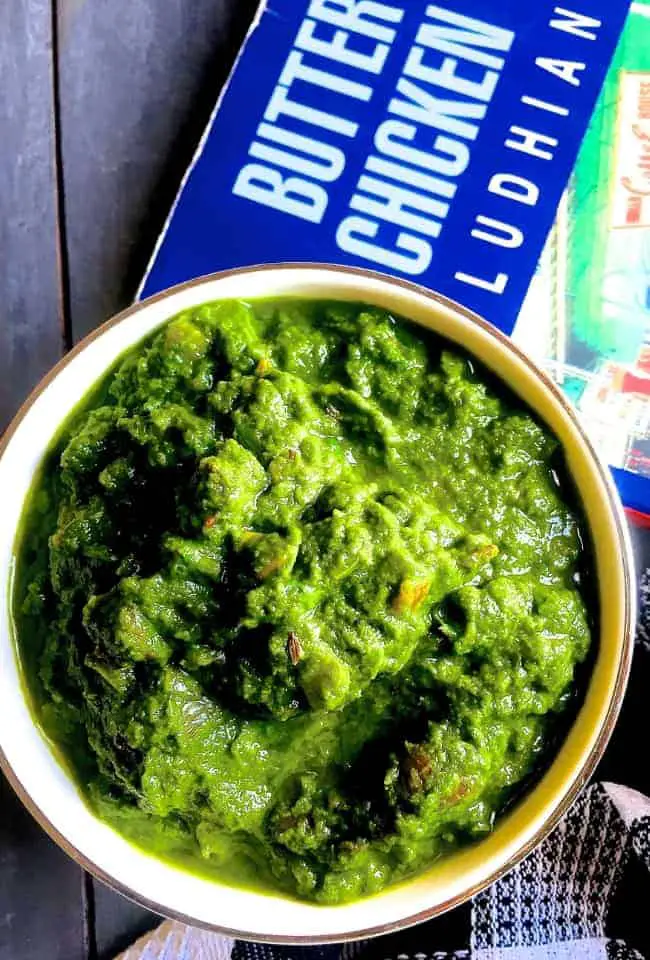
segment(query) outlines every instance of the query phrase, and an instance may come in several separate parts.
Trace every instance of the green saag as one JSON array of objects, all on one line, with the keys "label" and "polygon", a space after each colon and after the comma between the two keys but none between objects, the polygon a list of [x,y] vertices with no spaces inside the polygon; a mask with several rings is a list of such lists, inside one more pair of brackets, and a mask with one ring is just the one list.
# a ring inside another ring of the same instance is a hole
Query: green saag
[{"label": "green saag", "polygon": [[209,303],[181,314],[125,355],[65,426],[36,482],[22,522],[14,603],[18,646],[38,719],[70,764],[89,802],[100,815],[141,845],[240,883],[267,883],[304,898],[332,904],[367,895],[431,863],[448,849],[489,832],[495,817],[539,764],[575,685],[575,670],[588,654],[591,630],[578,576],[584,560],[578,511],[571,506],[556,441],[526,409],[466,356],[431,334],[362,304],[289,301]]}]

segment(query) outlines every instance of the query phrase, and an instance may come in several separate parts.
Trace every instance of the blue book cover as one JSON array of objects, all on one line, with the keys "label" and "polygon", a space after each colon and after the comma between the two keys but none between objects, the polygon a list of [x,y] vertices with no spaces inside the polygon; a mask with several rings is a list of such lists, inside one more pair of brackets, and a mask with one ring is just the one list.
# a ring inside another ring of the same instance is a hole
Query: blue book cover
[{"label": "blue book cover", "polygon": [[534,5],[515,0],[381,0],[271,0],[262,4],[177,197],[140,290],[142,297],[194,277],[234,266],[285,261],[315,261],[351,264],[411,279],[474,309],[503,331],[512,334],[630,8],[627,0],[539,0]]}]

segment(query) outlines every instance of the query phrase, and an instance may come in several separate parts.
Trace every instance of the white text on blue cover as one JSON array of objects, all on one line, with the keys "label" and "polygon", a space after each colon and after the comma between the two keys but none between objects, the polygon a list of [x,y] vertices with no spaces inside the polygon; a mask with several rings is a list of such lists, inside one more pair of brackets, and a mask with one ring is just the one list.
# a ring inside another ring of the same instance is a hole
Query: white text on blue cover
[{"label": "white text on blue cover", "polygon": [[[373,145],[343,218],[336,226],[336,242],[340,250],[371,263],[412,277],[426,273],[461,179],[470,165],[472,150],[515,37],[514,31],[431,4],[427,8],[382,121],[374,132]],[[233,190],[236,195],[312,223],[321,223],[327,210],[332,188],[347,167],[346,145],[359,134],[360,123],[346,115],[345,102],[369,102],[373,95],[372,77],[382,74],[406,11],[374,0],[312,0],[248,151],[251,160],[240,169]],[[540,196],[535,166],[552,160],[560,140],[544,131],[544,116],[569,117],[569,109],[562,103],[522,94],[519,99],[529,118],[510,125],[502,146],[530,159],[530,176],[505,170],[491,174],[485,192],[507,201],[508,216],[499,219],[477,212],[471,230],[472,239],[509,250],[521,247],[526,236],[517,223],[517,206],[535,206]],[[583,42],[596,40],[601,21],[558,5],[548,25]],[[534,66],[569,85],[579,86],[587,62],[538,56]],[[454,279],[501,295],[510,279],[507,271],[485,277],[457,270]],[[339,95],[341,108],[335,112],[318,107],[324,90]],[[363,53],[357,38],[365,37]]]}]

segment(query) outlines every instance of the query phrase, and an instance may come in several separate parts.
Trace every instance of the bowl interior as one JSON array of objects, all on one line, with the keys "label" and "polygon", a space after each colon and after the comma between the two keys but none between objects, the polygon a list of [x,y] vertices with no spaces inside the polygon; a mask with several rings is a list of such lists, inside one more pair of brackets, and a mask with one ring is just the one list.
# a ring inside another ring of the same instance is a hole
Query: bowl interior
[{"label": "bowl interior", "polygon": [[[97,875],[127,894],[169,915],[175,915],[251,939],[305,942],[358,938],[415,922],[456,903],[483,885],[535,843],[544,827],[557,819],[587,777],[615,719],[629,665],[631,624],[634,618],[630,555],[624,520],[608,471],[600,466],[567,406],[526,360],[499,337],[460,310],[411,285],[356,271],[304,266],[287,266],[235,271],[184,286],[135,307],[108,324],[77,348],[28,402],[7,436],[0,466],[3,519],[0,528],[0,582],[3,586],[0,615],[0,743],[5,771],[34,814],[63,847]],[[239,890],[195,877],[136,849],[92,815],[34,723],[25,699],[12,636],[8,598],[14,568],[13,551],[17,524],[34,472],[63,418],[122,352],[180,310],[214,299],[272,297],[288,295],[370,302],[413,320],[461,344],[507,383],[546,422],[563,444],[567,463],[581,497],[594,544],[597,582],[590,585],[600,602],[600,635],[596,660],[582,708],[553,763],[536,787],[502,820],[489,838],[448,858],[423,875],[372,898],[340,907],[315,906],[271,895]]]}]

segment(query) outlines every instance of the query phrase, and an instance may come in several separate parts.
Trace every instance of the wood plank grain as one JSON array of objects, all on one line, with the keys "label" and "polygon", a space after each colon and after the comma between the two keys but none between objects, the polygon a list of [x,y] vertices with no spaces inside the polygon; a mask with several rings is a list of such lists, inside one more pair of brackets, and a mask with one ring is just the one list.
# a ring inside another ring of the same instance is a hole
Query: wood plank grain
[{"label": "wood plank grain", "polygon": [[162,918],[143,909],[100,883],[94,884],[95,937],[96,960],[111,960],[127,948],[141,936],[162,921]]},{"label": "wood plank grain", "polygon": [[60,114],[65,192],[65,218],[70,274],[70,305],[74,336],[80,337],[132,299],[179,184],[258,0],[110,0],[58,0]]},{"label": "wood plank grain", "polygon": [[82,872],[45,834],[22,806],[5,780],[0,777],[0,896],[0,960],[86,960],[85,941],[81,895]]},{"label": "wood plank grain", "polygon": [[[20,3],[0,3],[0,87],[4,109],[0,113],[0,385],[0,432],[31,388],[61,354],[63,340],[59,314],[59,286],[57,270],[57,231],[54,153],[51,10],[49,0],[24,0]],[[85,956],[81,890],[82,871],[48,839],[22,806],[5,780],[0,778],[0,960],[80,960]]]},{"label": "wood plank grain", "polygon": [[49,0],[24,0],[20,3],[0,3],[0,87],[3,107],[0,113],[0,370],[0,433],[29,391],[59,356],[62,348],[62,335],[59,319],[59,301],[57,265],[52,76],[51,10]]}]

